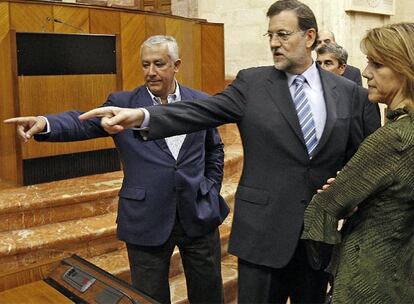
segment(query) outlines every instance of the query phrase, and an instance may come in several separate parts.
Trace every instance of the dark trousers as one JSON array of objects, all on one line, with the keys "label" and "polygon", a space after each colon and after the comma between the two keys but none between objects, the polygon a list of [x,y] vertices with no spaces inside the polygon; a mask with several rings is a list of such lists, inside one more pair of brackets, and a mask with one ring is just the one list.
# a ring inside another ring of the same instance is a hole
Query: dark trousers
[{"label": "dark trousers", "polygon": [[309,265],[304,241],[300,241],[290,262],[284,268],[276,269],[250,263],[241,259],[238,260],[238,303],[281,303],[285,304],[289,296],[291,304],[301,303],[305,304],[324,303],[327,289],[328,274],[322,270],[315,270]]},{"label": "dark trousers", "polygon": [[172,232],[168,240],[163,245],[154,247],[142,246],[127,243],[127,248],[131,273],[132,285],[136,288],[151,296],[156,300],[162,303],[170,303],[169,275],[170,259],[176,245],[179,249],[186,279],[188,299],[190,303],[223,303],[223,289],[221,271],[221,255],[220,240],[218,228],[211,232],[201,237],[191,238],[187,236],[179,222],[176,222]]}]

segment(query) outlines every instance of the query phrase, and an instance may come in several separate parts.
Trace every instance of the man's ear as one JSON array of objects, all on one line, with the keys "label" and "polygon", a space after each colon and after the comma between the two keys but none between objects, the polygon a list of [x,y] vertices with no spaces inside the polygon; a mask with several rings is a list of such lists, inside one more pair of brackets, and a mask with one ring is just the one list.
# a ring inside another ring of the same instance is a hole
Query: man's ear
[{"label": "man's ear", "polygon": [[339,74],[342,76],[344,73],[346,68],[346,64],[342,64],[344,65],[340,65],[338,68]]},{"label": "man's ear", "polygon": [[181,59],[177,59],[174,63],[174,71],[177,72],[178,72],[179,69],[181,64]]},{"label": "man's ear", "polygon": [[306,31],[306,47],[311,49],[317,37],[316,30],[312,28],[311,28]]}]

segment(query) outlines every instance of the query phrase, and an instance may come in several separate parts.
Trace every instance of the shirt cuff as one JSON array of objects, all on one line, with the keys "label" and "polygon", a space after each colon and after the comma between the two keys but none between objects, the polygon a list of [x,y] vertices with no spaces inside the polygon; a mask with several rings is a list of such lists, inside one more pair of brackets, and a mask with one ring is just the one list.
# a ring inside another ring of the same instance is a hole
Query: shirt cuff
[{"label": "shirt cuff", "polygon": [[143,108],[138,108],[144,112],[144,118],[142,122],[140,127],[135,127],[131,128],[132,130],[141,131],[145,131],[149,130],[150,115],[149,111],[147,109]]},{"label": "shirt cuff", "polygon": [[50,133],[51,131],[50,124],[48,120],[45,116],[36,116],[39,118],[43,118],[46,122],[46,130],[36,133],[39,135],[45,135]]}]

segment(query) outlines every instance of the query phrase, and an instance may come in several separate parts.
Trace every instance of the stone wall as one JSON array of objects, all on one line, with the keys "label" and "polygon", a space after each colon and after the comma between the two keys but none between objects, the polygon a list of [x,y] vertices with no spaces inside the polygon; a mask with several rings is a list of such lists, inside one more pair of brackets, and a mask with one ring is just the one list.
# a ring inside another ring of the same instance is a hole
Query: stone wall
[{"label": "stone wall", "polygon": [[[210,22],[217,22],[224,23],[225,31],[225,51],[226,77],[230,78],[235,76],[240,69],[248,67],[273,64],[269,49],[267,40],[263,35],[267,30],[267,20],[265,16],[267,9],[273,2],[272,0],[179,0],[172,0],[172,13],[183,16],[206,19]],[[346,48],[349,53],[349,63],[363,69],[366,59],[360,50],[359,43],[367,29],[392,22],[413,21],[414,7],[411,0],[396,0],[396,16],[391,16],[363,13],[345,13],[346,0],[303,0],[314,12],[318,21],[319,28],[331,29],[335,34],[337,42]]]}]

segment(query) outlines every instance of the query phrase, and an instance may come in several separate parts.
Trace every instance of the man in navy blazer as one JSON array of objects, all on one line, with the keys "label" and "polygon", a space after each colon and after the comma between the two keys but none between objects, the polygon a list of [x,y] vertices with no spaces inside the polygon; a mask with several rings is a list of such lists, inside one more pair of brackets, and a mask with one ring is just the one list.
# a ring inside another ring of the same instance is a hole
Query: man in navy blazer
[{"label": "man in navy blazer", "polygon": [[[194,131],[227,123],[237,123],[243,143],[244,159],[243,169],[236,195],[233,223],[229,244],[229,252],[238,257],[238,303],[286,303],[288,297],[292,303],[324,303],[328,276],[323,270],[329,260],[330,248],[322,248],[317,252],[306,241],[300,240],[304,210],[316,191],[346,163],[357,149],[364,137],[362,116],[364,104],[356,84],[332,73],[322,70],[312,59],[312,50],[316,44],[317,24],[313,13],[309,7],[297,0],[279,0],[272,4],[267,12],[269,45],[273,56],[274,66],[252,68],[240,71],[233,83],[222,92],[205,100],[182,102],[162,107],[152,107],[141,109],[128,109],[111,107],[91,110],[79,118],[102,117],[101,124],[110,132],[138,126],[144,129],[139,132],[147,140]],[[317,141],[315,149],[315,132]]]},{"label": "man in navy blazer", "polygon": [[[213,128],[184,135],[148,142],[136,138],[132,130],[126,130],[112,136],[123,164],[124,178],[122,187],[119,193],[119,203],[117,221],[117,234],[120,240],[126,241],[133,285],[162,303],[170,303],[169,278],[170,259],[175,246],[179,248],[186,277],[189,301],[193,303],[221,303],[223,299],[222,289],[220,240],[218,227],[230,211],[220,194],[223,171],[224,158],[223,145],[217,130]],[[141,62],[146,84],[128,92],[118,92],[111,94],[102,106],[113,106],[131,108],[136,108],[174,102],[178,100],[188,100],[206,98],[207,94],[179,85],[175,79],[181,62],[178,56],[178,47],[174,38],[167,36],[154,36],[147,39],[141,47]],[[101,126],[100,119],[80,122],[78,116],[82,113],[76,110],[44,117],[25,117],[10,119],[5,122],[18,124],[18,134],[25,142],[34,135],[37,141],[73,141],[110,136]]]}]

